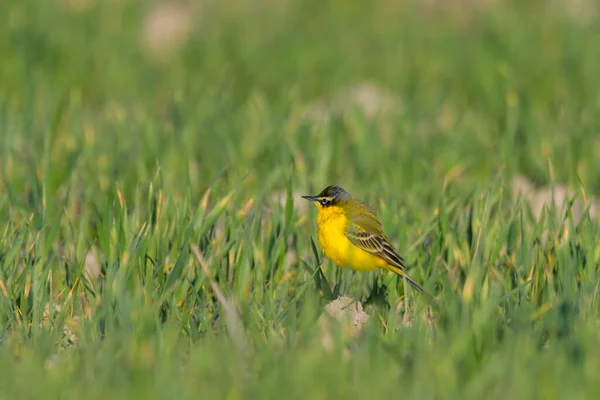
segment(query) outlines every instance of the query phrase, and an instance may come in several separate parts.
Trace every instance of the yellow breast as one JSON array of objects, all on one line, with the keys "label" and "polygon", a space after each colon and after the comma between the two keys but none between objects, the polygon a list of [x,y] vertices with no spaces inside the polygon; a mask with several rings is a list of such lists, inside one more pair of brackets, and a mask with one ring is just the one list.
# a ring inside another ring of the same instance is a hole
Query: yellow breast
[{"label": "yellow breast", "polygon": [[326,256],[340,267],[349,268],[357,270],[367,271],[386,265],[385,261],[367,251],[363,250],[351,243],[344,233],[348,222],[346,215],[340,210],[334,206],[320,211],[318,218],[318,237],[320,245]]}]

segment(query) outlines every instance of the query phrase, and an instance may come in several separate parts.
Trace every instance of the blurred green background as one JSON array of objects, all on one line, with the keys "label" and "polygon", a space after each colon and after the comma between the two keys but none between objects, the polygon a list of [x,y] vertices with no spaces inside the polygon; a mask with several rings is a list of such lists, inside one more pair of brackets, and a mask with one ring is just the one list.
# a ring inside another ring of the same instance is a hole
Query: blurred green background
[{"label": "blurred green background", "polygon": [[[597,196],[600,192],[600,45],[600,5],[593,1],[531,0],[277,1],[5,0],[0,7],[0,392],[1,398],[198,398],[390,398],[589,398],[600,393],[597,289],[600,254]],[[387,233],[411,266],[411,274],[437,297],[432,316],[424,317],[426,301],[387,273],[351,274],[323,261],[321,277],[310,239],[315,237],[315,211],[298,196],[315,193],[334,182],[377,208]],[[336,284],[339,292],[363,300],[378,291],[381,302],[365,307],[370,320],[356,340],[342,323],[331,328],[331,352],[323,350],[321,325],[315,323]],[[237,304],[247,355],[236,350],[237,339],[210,282],[189,247],[196,244],[217,285]],[[576,210],[550,206],[552,191],[561,200],[576,199]]]}]

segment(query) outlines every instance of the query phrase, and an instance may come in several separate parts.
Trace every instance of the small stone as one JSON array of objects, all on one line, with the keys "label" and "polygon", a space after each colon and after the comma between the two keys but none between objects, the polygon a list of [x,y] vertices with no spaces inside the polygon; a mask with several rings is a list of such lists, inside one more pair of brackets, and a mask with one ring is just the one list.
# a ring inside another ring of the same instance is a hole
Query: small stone
[{"label": "small stone", "polygon": [[319,319],[319,325],[322,331],[322,344],[325,349],[329,351],[333,349],[333,339],[331,335],[331,326],[330,324],[332,319],[342,324],[342,330],[344,337],[348,336],[353,339],[358,338],[363,331],[366,324],[369,320],[369,315],[365,313],[361,303],[349,297],[343,296],[328,303],[325,308],[325,313]]}]

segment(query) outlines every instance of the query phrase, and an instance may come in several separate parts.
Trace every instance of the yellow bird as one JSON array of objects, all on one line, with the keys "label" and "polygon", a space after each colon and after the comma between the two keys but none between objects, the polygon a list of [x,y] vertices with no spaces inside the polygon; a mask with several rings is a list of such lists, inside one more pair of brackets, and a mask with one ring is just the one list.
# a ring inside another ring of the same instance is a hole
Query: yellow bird
[{"label": "yellow bird", "polygon": [[348,192],[336,185],[331,185],[315,196],[301,196],[315,203],[318,209],[318,239],[321,247],[327,257],[340,267],[364,271],[370,271],[376,268],[383,268],[393,272],[406,279],[410,284],[421,292],[427,294],[421,286],[405,273],[404,260],[392,246],[383,231],[381,223],[378,219],[374,210],[366,204],[353,198]]}]

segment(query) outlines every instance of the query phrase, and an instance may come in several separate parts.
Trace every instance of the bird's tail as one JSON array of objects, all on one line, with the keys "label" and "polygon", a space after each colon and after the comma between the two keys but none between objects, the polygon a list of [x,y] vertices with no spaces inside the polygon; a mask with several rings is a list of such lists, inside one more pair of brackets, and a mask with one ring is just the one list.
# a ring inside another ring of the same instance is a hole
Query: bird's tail
[{"label": "bird's tail", "polygon": [[420,285],[405,272],[405,271],[398,267],[387,264],[385,268],[405,279],[409,282],[409,284],[420,292],[431,298],[433,298],[434,297],[430,294]]}]

